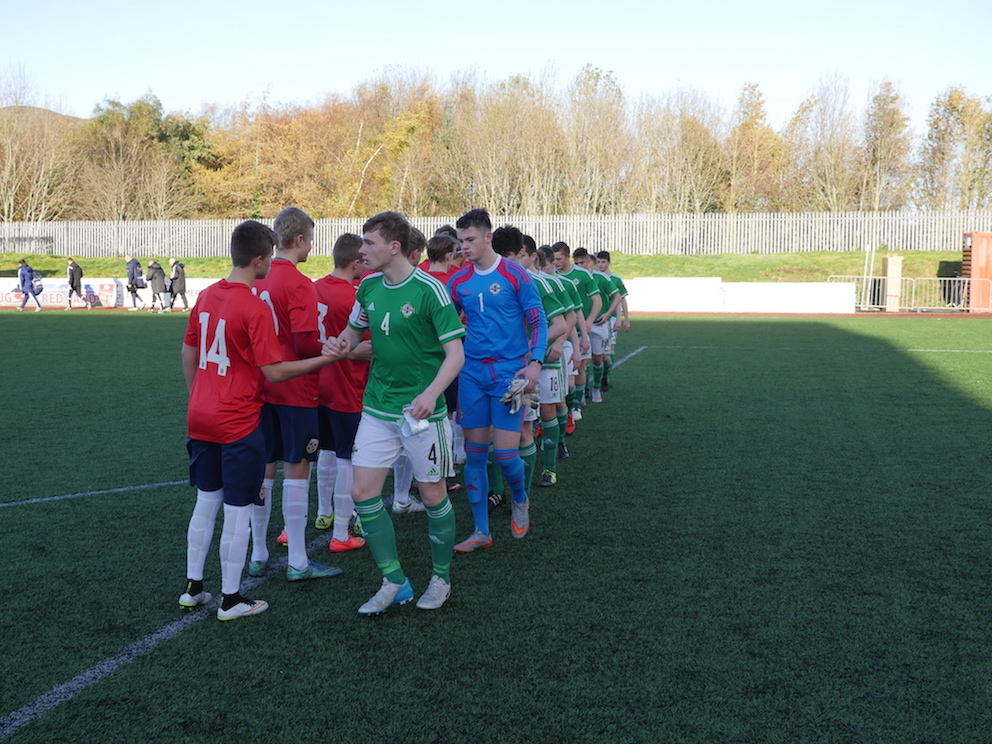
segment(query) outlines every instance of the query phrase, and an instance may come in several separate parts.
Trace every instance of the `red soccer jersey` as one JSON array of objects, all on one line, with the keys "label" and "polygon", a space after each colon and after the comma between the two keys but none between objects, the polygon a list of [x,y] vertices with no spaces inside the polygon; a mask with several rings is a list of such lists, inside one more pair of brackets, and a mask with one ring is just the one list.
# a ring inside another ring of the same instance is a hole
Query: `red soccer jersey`
[{"label": "red soccer jersey", "polygon": [[282,361],[282,357],[269,309],[255,297],[245,284],[229,282],[224,279],[201,292],[189,319],[184,340],[185,344],[197,349],[198,364],[191,389],[188,411],[188,433],[191,438],[225,444],[245,437],[257,428],[259,423],[264,377],[259,367]]},{"label": "red soccer jersey", "polygon": [[[335,411],[357,413],[362,412],[362,398],[368,377],[370,363],[356,360],[343,360],[320,368],[319,403]],[[347,281],[330,275],[314,282],[318,299],[318,314],[321,325],[321,342],[329,337],[338,335],[346,328],[348,318],[354,306],[357,286]]]},{"label": "red soccer jersey", "polygon": [[[293,334],[304,332],[318,333],[319,329],[317,313],[317,297],[313,282],[301,273],[292,262],[284,259],[274,259],[266,279],[256,280],[253,291],[271,310],[276,332],[284,360],[289,361],[301,358],[296,351]],[[302,407],[317,407],[319,376],[316,371],[288,381],[277,383],[265,383],[263,395],[266,402],[275,404]]]},{"label": "red soccer jersey", "polygon": [[451,267],[447,272],[429,271],[425,269],[430,275],[436,278],[444,284],[447,285],[448,281],[457,269],[455,267]]}]

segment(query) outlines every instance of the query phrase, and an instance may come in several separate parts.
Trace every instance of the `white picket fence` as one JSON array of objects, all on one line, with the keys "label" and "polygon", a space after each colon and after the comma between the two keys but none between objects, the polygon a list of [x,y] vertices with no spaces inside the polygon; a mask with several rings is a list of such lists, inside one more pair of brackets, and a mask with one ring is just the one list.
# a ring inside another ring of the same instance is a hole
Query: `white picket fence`
[{"label": "white picket fence", "polygon": [[[956,251],[961,249],[963,232],[992,232],[992,210],[962,212],[944,212],[712,214],[702,215],[681,214],[574,216],[495,216],[494,225],[514,224],[541,243],[567,242],[570,246],[632,254],[696,255],[860,251],[870,248],[895,251]],[[204,257],[227,254],[230,233],[241,220],[177,220],[169,221],[110,222],[0,223],[0,252],[70,255],[77,257],[146,256]],[[329,255],[335,239],[344,232],[360,232],[363,219],[318,219],[314,245],[317,254]],[[412,218],[411,222],[429,236],[442,224],[454,224],[456,217]]]}]

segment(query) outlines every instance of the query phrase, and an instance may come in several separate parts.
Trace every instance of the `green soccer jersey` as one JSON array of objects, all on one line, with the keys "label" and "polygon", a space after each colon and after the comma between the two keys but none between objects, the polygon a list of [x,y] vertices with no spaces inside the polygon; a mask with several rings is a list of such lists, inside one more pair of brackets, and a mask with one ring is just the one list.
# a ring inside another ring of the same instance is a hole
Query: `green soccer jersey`
[{"label": "green soccer jersey", "polygon": [[603,272],[597,270],[592,272],[592,275],[598,291],[602,299],[602,304],[600,313],[596,320],[599,320],[605,317],[615,295],[619,293],[619,289],[611,282],[608,275]]},{"label": "green soccer jersey", "polygon": [[592,323],[593,319],[589,317],[592,307],[593,299],[599,291],[595,281],[589,271],[577,265],[573,265],[571,269],[566,273],[559,272],[558,275],[564,279],[572,283],[575,288],[581,303],[581,308],[589,323]]},{"label": "green soccer jersey", "polygon": [[[402,409],[426,388],[435,377],[445,357],[443,344],[465,336],[465,330],[443,283],[417,268],[401,283],[389,286],[381,272],[367,276],[358,288],[355,306],[349,318],[349,326],[359,331],[370,330],[373,351],[368,381],[363,399],[363,411],[381,419],[396,420],[402,417]],[[444,396],[440,395],[429,421],[441,420],[447,413]]]},{"label": "green soccer jersey", "polygon": [[[622,298],[626,298],[628,294],[622,279],[617,275],[613,273],[606,274],[613,285],[619,292]],[[619,317],[620,306],[618,304],[617,310],[614,311],[614,316]]]},{"label": "green soccer jersey", "polygon": [[[553,318],[568,312],[563,305],[557,291],[547,276],[537,272],[529,271],[541,298],[549,329]],[[550,369],[560,368],[560,362],[546,362],[543,366]]]}]

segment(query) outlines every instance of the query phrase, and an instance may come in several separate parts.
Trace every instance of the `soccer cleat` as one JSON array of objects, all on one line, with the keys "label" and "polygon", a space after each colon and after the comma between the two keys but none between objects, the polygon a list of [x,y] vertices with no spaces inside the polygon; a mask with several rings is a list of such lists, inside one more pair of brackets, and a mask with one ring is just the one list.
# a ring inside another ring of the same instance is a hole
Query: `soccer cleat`
[{"label": "soccer cleat", "polygon": [[558,446],[556,458],[559,460],[568,459],[570,455],[567,447],[564,442],[559,442]]},{"label": "soccer cleat", "polygon": [[511,532],[514,538],[522,538],[528,533],[530,525],[529,514],[529,498],[520,504],[514,502],[512,504]]},{"label": "soccer cleat", "polygon": [[610,387],[610,384],[608,378],[604,377],[602,380],[601,389],[601,391],[605,392],[609,391]]},{"label": "soccer cleat", "polygon": [[318,515],[315,520],[314,527],[319,530],[326,530],[332,527],[334,518],[333,515]]},{"label": "soccer cleat", "polygon": [[557,476],[555,472],[545,469],[541,474],[539,478],[538,487],[550,487],[556,485],[557,481]]},{"label": "soccer cleat", "polygon": [[307,567],[301,570],[297,570],[291,566],[287,566],[286,573],[287,581],[301,581],[316,578],[332,577],[342,574],[342,569],[335,567],[322,565],[310,560]]},{"label": "soccer cleat", "polygon": [[422,502],[414,498],[410,497],[409,501],[404,503],[394,502],[392,506],[392,514],[404,514],[425,511],[425,507]]},{"label": "soccer cleat", "polygon": [[368,601],[359,608],[358,613],[369,616],[382,614],[389,608],[395,605],[400,605],[410,602],[413,598],[413,590],[408,578],[401,584],[396,584],[383,577],[382,584],[378,592]]},{"label": "soccer cleat", "polygon": [[456,482],[447,482],[447,492],[453,492],[461,490],[462,486]]},{"label": "soccer cleat", "polygon": [[428,588],[417,601],[416,605],[419,609],[430,610],[439,609],[449,597],[451,592],[451,586],[439,576],[435,575],[431,579]]},{"label": "soccer cleat", "polygon": [[364,533],[360,519],[357,514],[357,513],[353,513],[349,520],[349,534],[355,537],[364,538]]},{"label": "soccer cleat", "polygon": [[494,491],[490,491],[487,498],[487,513],[492,513],[497,508],[504,504],[504,496],[502,493],[498,493]]},{"label": "soccer cleat", "polygon": [[264,574],[268,564],[268,560],[264,561],[250,561],[248,568],[248,575],[251,577],[260,577]]},{"label": "soccer cleat", "polygon": [[538,425],[533,428],[533,436],[536,441],[540,441],[543,436],[544,431],[542,426]]},{"label": "soccer cleat", "polygon": [[581,421],[583,416],[582,417],[581,407],[577,407],[572,409],[572,417],[575,422]]},{"label": "soccer cleat", "polygon": [[330,552],[339,553],[354,550],[364,547],[366,543],[365,539],[349,535],[348,539],[344,541],[333,539],[330,541],[329,548]]},{"label": "soccer cleat", "polygon": [[218,620],[223,621],[260,614],[268,609],[268,603],[262,600],[249,600],[240,596],[241,601],[226,610],[218,608],[217,613]]},{"label": "soccer cleat", "polygon": [[182,608],[188,610],[192,610],[198,606],[207,604],[211,601],[212,596],[209,592],[202,591],[195,595],[192,595],[187,592],[182,594],[179,600],[179,603]]},{"label": "soccer cleat", "polygon": [[601,388],[593,387],[592,392],[591,399],[593,403],[602,403],[603,401],[601,392]]},{"label": "soccer cleat", "polygon": [[281,533],[277,538],[276,542],[280,545],[284,545],[288,546],[288,535],[284,527]]},{"label": "soccer cleat", "polygon": [[469,553],[479,549],[490,547],[493,543],[491,536],[481,532],[475,531],[465,540],[459,543],[454,546],[454,551],[462,553]]},{"label": "soccer cleat", "polygon": [[566,425],[565,430],[566,435],[572,435],[575,431],[576,427],[575,420],[573,414],[569,412]]}]

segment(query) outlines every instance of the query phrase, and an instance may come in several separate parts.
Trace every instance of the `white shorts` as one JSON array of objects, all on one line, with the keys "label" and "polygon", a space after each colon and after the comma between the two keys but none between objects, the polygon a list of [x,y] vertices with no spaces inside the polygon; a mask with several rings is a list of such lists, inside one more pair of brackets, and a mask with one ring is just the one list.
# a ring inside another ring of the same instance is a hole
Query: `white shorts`
[{"label": "white shorts", "polygon": [[590,337],[592,354],[597,355],[601,355],[609,353],[610,334],[610,329],[606,323],[601,324],[594,324],[591,329]]},{"label": "white shorts", "polygon": [[553,368],[542,368],[538,387],[539,401],[542,404],[555,404],[564,401],[566,383],[564,371],[560,364]]},{"label": "white shorts", "polygon": [[565,372],[566,376],[575,376],[577,372],[572,360],[574,348],[570,341],[566,340],[563,345],[562,358],[562,362],[565,366]]},{"label": "white shorts", "polygon": [[409,437],[402,437],[399,422],[381,419],[363,412],[356,436],[352,461],[354,467],[391,468],[401,452],[406,452],[413,466],[413,476],[416,481],[427,483],[435,483],[446,477],[453,477],[452,435],[450,422],[447,418],[431,423],[422,433]]}]

